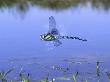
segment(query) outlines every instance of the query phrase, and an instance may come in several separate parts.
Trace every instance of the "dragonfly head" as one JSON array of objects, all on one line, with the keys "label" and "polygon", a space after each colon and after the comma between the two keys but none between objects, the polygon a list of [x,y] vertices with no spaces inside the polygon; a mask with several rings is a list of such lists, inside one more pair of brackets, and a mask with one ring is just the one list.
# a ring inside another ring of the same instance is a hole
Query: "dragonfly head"
[{"label": "dragonfly head", "polygon": [[45,39],[45,35],[43,34],[44,35],[40,35],[40,39],[43,40]]}]

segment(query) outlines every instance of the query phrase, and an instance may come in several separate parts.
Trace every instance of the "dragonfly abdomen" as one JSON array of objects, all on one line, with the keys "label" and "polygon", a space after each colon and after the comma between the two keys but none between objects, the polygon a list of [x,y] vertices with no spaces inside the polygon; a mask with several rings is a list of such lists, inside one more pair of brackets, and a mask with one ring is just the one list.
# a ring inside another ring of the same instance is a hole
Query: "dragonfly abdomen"
[{"label": "dragonfly abdomen", "polygon": [[60,36],[59,39],[74,39],[84,41],[88,41],[85,39],[83,39],[79,37],[71,36]]}]

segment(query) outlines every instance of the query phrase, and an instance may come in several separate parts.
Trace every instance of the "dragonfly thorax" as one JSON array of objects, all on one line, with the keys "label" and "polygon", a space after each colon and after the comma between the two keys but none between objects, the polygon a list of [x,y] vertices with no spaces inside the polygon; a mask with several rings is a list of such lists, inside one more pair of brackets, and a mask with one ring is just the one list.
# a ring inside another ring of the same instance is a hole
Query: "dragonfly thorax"
[{"label": "dragonfly thorax", "polygon": [[54,35],[50,33],[46,33],[48,34],[44,34],[40,36],[42,40],[47,41],[53,41],[57,39],[58,38]]}]

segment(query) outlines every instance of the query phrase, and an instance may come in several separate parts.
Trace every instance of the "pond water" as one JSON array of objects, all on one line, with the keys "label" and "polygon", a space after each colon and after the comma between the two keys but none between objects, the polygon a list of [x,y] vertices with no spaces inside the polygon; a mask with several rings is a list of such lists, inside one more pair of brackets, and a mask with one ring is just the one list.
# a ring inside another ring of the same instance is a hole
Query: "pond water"
[{"label": "pond water", "polygon": [[[74,75],[77,70],[79,74],[77,80],[79,82],[86,82],[85,79],[86,79],[90,82],[108,82],[109,79],[107,77],[106,72],[110,71],[110,63],[109,65],[110,59],[110,44],[109,46],[110,38],[110,5],[110,1],[109,0],[103,1],[105,0],[81,0],[78,1],[74,0],[61,1],[53,0],[54,1],[49,0],[45,1],[45,0],[38,1],[32,0],[27,1],[25,0],[13,0],[7,1],[9,0],[3,0],[5,1],[0,0],[0,61],[1,67],[0,65],[0,70],[4,70],[6,71],[9,69],[14,68],[14,71],[6,78],[10,79],[16,79],[18,75],[19,72],[22,71],[28,73],[30,73],[32,78],[37,80],[35,81],[30,81],[33,82],[37,82],[42,79],[44,79],[49,73],[49,79],[54,78],[55,78],[56,82],[75,82],[66,78],[63,77],[72,77],[73,73]],[[57,26],[56,28],[58,29],[61,35],[66,36],[76,36],[87,39],[87,42],[85,42],[77,40],[61,39],[62,45],[55,47],[52,42],[46,41],[42,41],[39,36],[45,33],[49,30],[49,17],[52,16],[55,18]],[[100,65],[100,75],[98,76],[96,65],[98,61],[102,63],[98,64]],[[13,77],[13,76],[17,76],[14,78]]]}]

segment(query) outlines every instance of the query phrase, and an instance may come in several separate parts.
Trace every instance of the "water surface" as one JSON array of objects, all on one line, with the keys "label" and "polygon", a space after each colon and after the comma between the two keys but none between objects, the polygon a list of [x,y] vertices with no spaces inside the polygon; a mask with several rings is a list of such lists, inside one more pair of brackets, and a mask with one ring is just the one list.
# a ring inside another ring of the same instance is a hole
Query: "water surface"
[{"label": "water surface", "polygon": [[[67,1],[58,1],[54,2],[47,0],[47,3],[45,0],[37,1],[33,0],[25,1],[27,0],[20,1],[16,0],[10,1],[6,0],[4,1],[0,0],[0,63],[4,66],[0,66],[1,69],[7,69],[12,67],[12,66],[20,68],[20,66],[24,66],[24,69],[29,71],[37,76],[36,73],[37,72],[38,76],[40,72],[42,78],[45,75],[49,69],[48,68],[46,72],[45,69],[39,70],[38,68],[43,67],[38,65],[48,66],[49,68],[54,65],[57,65],[63,67],[70,67],[71,71],[69,72],[74,72],[77,70],[84,72],[86,71],[86,70],[82,70],[79,68],[86,68],[90,72],[90,68],[94,74],[95,70],[96,61],[101,61],[106,62],[102,65],[103,71],[110,68],[108,63],[109,61],[110,55],[110,45],[109,47],[110,37],[109,39],[110,34],[109,29],[110,31],[110,12],[109,10],[110,6],[110,2],[109,0],[103,1],[105,0],[92,0],[90,1],[86,0],[80,1],[75,1],[71,0],[66,2]],[[63,35],[74,36],[78,36],[84,38],[85,38],[89,41],[84,42],[77,40],[60,40],[62,41],[62,45],[58,47],[54,47],[52,43],[43,41],[40,39],[40,35],[45,33],[48,31],[49,23],[49,17],[53,15],[55,19],[57,24],[57,30],[58,28],[62,36]],[[67,63],[62,60],[67,60],[72,59],[70,58],[77,59],[73,61],[80,61],[78,62],[86,61],[85,63],[80,65],[80,67],[79,64],[74,65],[74,67]],[[56,72],[52,71],[53,77],[64,76],[60,72]],[[87,62],[92,63],[89,69]],[[33,67],[36,67],[36,72],[34,72]],[[105,82],[105,79],[100,81],[101,82]],[[33,62],[38,64],[40,65],[33,64]]]}]

